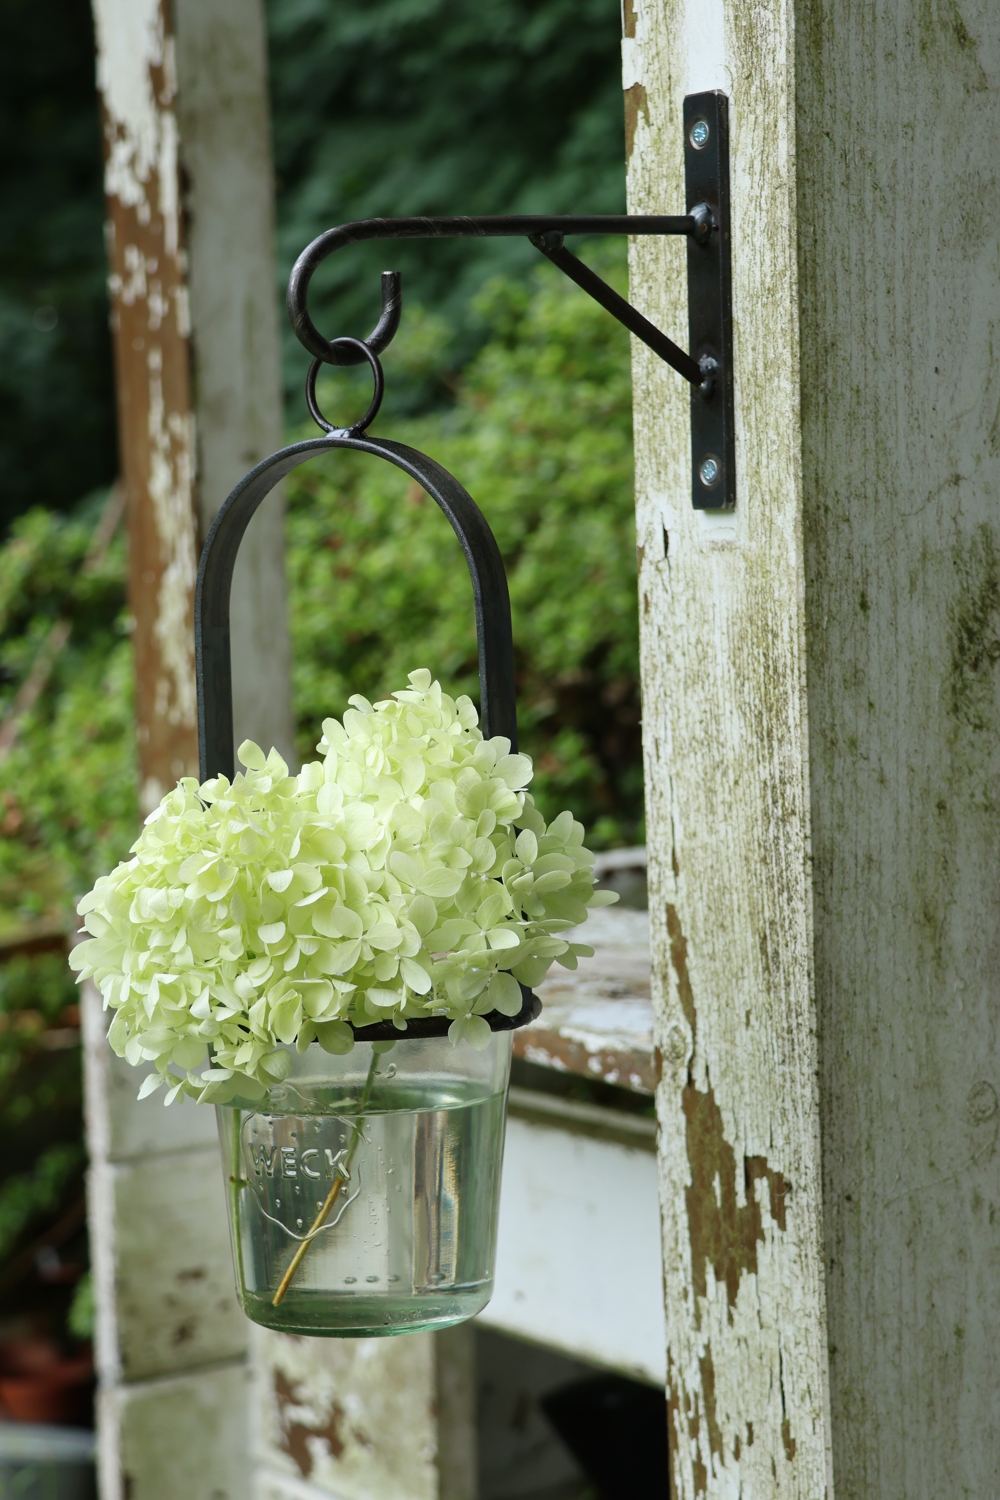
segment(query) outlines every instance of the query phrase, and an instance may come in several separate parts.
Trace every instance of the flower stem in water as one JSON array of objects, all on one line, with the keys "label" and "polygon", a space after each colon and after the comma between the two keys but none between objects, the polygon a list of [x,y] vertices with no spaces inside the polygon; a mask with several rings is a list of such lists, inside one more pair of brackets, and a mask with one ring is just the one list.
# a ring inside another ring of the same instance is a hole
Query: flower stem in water
[{"label": "flower stem in water", "polygon": [[[338,1174],[308,1233],[301,1243],[288,1267],[272,1300],[272,1306],[277,1307],[282,1301],[315,1235],[325,1223],[333,1209],[342,1190],[346,1178]],[[365,1110],[368,1104],[378,1061],[378,1054],[374,1051],[359,1106],[359,1112],[353,1128],[346,1155],[345,1168],[348,1173],[362,1132]]]}]

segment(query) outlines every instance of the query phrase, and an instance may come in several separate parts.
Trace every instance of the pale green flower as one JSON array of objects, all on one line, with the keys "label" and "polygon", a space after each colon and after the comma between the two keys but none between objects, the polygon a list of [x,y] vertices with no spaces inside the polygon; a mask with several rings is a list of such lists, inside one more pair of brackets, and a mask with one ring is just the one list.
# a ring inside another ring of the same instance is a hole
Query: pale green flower
[{"label": "pale green flower", "polygon": [[289,1043],[303,1051],[312,1041],[337,1054],[351,1049],[353,1025],[389,1020],[403,1033],[409,1018],[441,1013],[451,1019],[450,1037],[483,1047],[490,1039],[485,1012],[516,1014],[522,1004],[519,984],[537,985],[555,959],[571,968],[591,950],[560,935],[585,919],[587,908],[617,899],[593,888],[593,857],[583,846],[583,827],[566,811],[547,827],[526,791],[532,764],[502,737],[483,739],[471,699],[448,697],[425,669],[410,674],[410,686],[375,706],[355,696],[342,721],[325,721],[321,757],[292,778],[281,756],[245,741],[237,753],[245,769],[232,781],[183,779],[147,820],[130,859],[99,881],[78,907],[90,938],[73,949],[71,964],[97,984],[114,1015],[108,1036],[115,1051],[133,1063],[154,1062],[139,1096],[167,1084],[167,1103],[183,1090],[205,1101],[257,1095],[287,1074]]}]

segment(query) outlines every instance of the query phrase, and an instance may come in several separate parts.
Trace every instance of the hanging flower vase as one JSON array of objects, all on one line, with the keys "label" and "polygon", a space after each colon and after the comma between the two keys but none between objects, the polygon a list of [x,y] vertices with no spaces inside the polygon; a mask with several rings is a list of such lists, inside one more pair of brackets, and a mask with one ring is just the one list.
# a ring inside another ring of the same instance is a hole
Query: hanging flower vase
[{"label": "hanging flower vase", "polygon": [[[555,959],[569,967],[590,950],[569,940],[590,907],[618,899],[594,890],[593,859],[570,812],[546,823],[527,792],[532,763],[517,748],[510,604],[502,558],[486,520],[464,488],[435,461],[400,443],[366,435],[383,393],[378,355],[399,323],[398,277],[386,273],[383,319],[369,340],[336,339],[313,361],[306,400],[324,434],[273,454],[244,478],[221,508],[202,552],[195,611],[201,778],[184,778],[148,820],[129,860],[101,879],[78,906],[91,939],[73,949],[72,964],[98,985],[113,1016],[108,1040],[132,1064],[152,1064],[139,1094],[187,1095],[217,1108],[239,1299],[248,1317],[265,1326],[299,1334],[361,1336],[447,1326],[479,1312],[491,1296],[512,1031],[541,1010],[533,991]],[[342,720],[325,720],[319,756],[293,777],[279,755],[245,741],[234,755],[229,610],[231,582],[240,542],[257,507],[291,470],[313,457],[347,449],[391,463],[418,483],[447,516],[461,544],[474,588],[482,720],[469,698],[451,699],[424,668],[378,704],[354,696]],[[338,365],[368,361],[375,378],[375,396],[365,417],[351,428],[334,428],[316,407],[315,380],[321,358]]]},{"label": "hanging flower vase", "polygon": [[493,1034],[483,1051],[438,1037],[391,1044],[358,1043],[346,1056],[331,1056],[315,1044],[294,1058],[292,1071],[260,1100],[217,1106],[239,1298],[252,1320],[286,1332],[361,1336],[443,1327],[473,1315],[487,1305],[492,1289],[510,1048],[510,1032]]}]

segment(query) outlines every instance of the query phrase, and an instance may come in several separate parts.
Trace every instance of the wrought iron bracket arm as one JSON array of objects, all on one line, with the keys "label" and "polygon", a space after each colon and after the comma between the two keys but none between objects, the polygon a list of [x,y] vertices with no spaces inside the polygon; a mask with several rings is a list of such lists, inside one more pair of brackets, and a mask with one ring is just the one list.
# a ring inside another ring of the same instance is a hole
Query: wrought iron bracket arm
[{"label": "wrought iron bracket arm", "polygon": [[[300,342],[314,357],[338,366],[359,364],[363,357],[356,352],[339,349],[317,331],[308,311],[308,289],[314,272],[328,256],[350,245],[370,241],[415,239],[525,237],[548,255],[541,241],[551,234],[561,238],[568,234],[607,235],[675,235],[704,237],[710,208],[700,204],[698,213],[679,216],[565,215],[422,217],[357,221],[325,231],[304,250],[295,263],[288,283],[287,304],[292,326]],[[401,300],[399,272],[382,273],[382,312],[376,327],[364,342],[377,354],[384,352],[399,327]],[[618,296],[591,272],[591,282],[600,286],[612,299]],[[616,299],[636,320],[646,321],[620,297]],[[597,297],[616,317],[620,314],[601,297]]]},{"label": "wrought iron bracket arm", "polygon": [[[298,256],[289,281],[286,304],[295,334],[315,360],[306,386],[310,412],[330,430],[315,405],[315,379],[320,363],[347,367],[369,361],[375,374],[376,392],[369,414],[351,430],[360,433],[373,418],[381,398],[381,372],[376,362],[398,330],[401,312],[401,278],[397,271],[382,272],[382,314],[367,339],[325,339],[314,325],[308,309],[308,287],[317,268],[330,255],[353,244],[369,241],[412,239],[526,237],[545,256],[691,385],[692,503],[698,509],[729,509],[735,502],[735,473],[729,201],[728,100],[718,90],[687,96],[684,102],[684,138],[687,212],[682,215],[515,215],[505,216],[380,218],[344,224],[322,233]],[[690,352],[682,349],[564,246],[566,234],[647,236],[674,235],[686,237]]]},{"label": "wrought iron bracket arm", "polygon": [[[707,376],[701,365],[672,341],[580,260],[564,247],[562,233],[549,231],[543,234],[530,236],[531,242],[551,262],[691,384],[697,387],[706,399],[712,394],[711,375]],[[706,206],[698,205],[704,212],[698,222],[691,216],[692,223],[699,223],[710,231],[714,224],[709,219]]]}]

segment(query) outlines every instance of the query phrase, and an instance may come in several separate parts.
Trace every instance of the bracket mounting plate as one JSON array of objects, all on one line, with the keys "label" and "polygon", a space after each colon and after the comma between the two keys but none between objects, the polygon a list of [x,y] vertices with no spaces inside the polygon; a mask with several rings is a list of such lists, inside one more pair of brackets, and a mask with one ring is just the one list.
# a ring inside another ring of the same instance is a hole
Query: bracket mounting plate
[{"label": "bracket mounting plate", "polygon": [[728,99],[718,90],[685,96],[683,114],[687,211],[706,203],[714,219],[713,230],[702,243],[688,236],[688,265],[689,353],[712,375],[710,393],[691,387],[692,497],[694,509],[730,510],[736,502],[732,329]]}]

